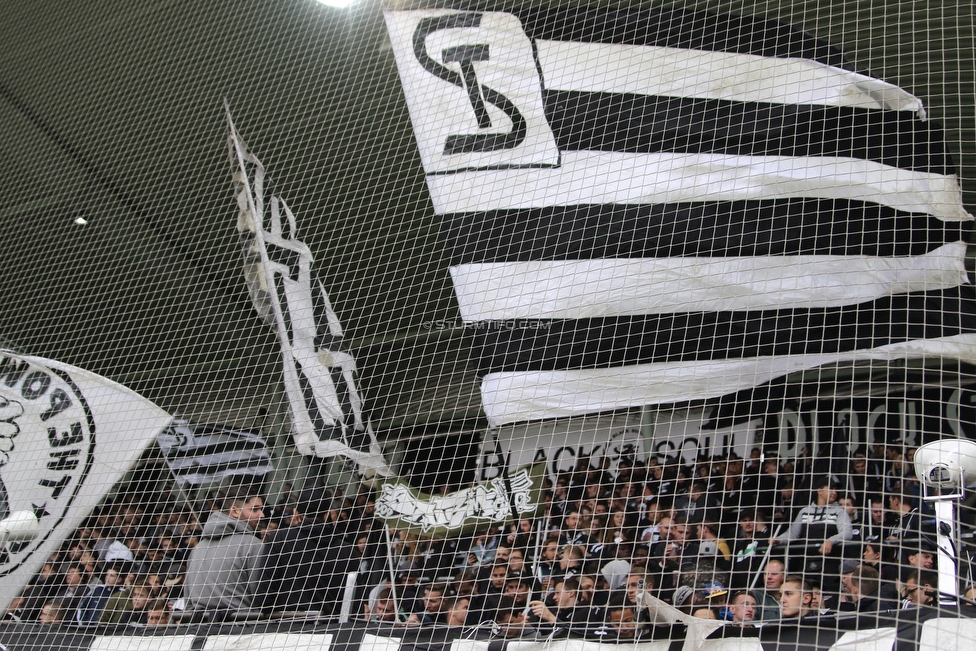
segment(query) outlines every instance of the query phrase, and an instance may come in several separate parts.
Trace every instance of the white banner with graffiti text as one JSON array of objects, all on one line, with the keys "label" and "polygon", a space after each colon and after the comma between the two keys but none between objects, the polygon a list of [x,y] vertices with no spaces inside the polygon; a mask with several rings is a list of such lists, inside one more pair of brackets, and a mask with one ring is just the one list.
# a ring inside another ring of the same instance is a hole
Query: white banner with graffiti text
[{"label": "white banner with graffiti text", "polygon": [[31,542],[7,544],[0,552],[0,611],[5,610],[12,599],[138,459],[172,417],[131,390],[92,373],[55,361],[0,352],[0,519],[16,511],[32,511],[39,520],[40,532]]},{"label": "white banner with graffiti text", "polygon": [[376,498],[375,515],[392,528],[422,536],[441,538],[465,531],[483,530],[514,517],[531,517],[543,501],[543,485],[546,474],[546,465],[539,463],[533,466],[520,469],[507,478],[498,477],[446,495],[431,495],[423,493],[402,482],[383,483]]}]

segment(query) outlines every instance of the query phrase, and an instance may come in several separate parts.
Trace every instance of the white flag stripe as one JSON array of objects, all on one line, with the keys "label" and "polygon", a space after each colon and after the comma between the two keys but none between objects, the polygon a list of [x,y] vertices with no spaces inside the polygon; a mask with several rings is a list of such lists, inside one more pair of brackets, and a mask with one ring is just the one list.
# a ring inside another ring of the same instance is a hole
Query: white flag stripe
[{"label": "white flag stripe", "polygon": [[401,638],[394,638],[377,636],[367,633],[365,633],[359,646],[359,651],[396,651],[400,648],[401,642]]},{"label": "white flag stripe", "polygon": [[909,341],[871,349],[833,354],[804,355],[646,364],[622,367],[581,370],[490,373],[483,378],[481,386],[482,402],[491,428],[519,421],[564,417],[645,405],[673,403],[710,398],[754,387],[787,374],[841,361],[891,360],[929,357],[955,359],[976,364],[976,334],[964,334],[944,338]]},{"label": "white flag stripe", "polygon": [[552,90],[638,94],[769,103],[808,104],[923,112],[923,102],[901,88],[878,79],[832,67],[813,60],[764,57],[755,55],[636,45],[551,41],[539,39],[536,44],[545,87]]},{"label": "white flag stripe", "polygon": [[872,202],[909,212],[927,213],[946,221],[967,221],[973,219],[962,206],[961,192],[956,177],[901,169],[865,160],[838,157],[734,156],[715,154],[679,154],[669,153],[635,154],[612,152],[581,151],[562,153],[563,166],[553,169],[506,169],[427,176],[427,180],[437,214],[589,204],[656,204],[696,201],[725,201],[798,198],[848,199]]},{"label": "white flag stripe", "polygon": [[477,263],[454,266],[450,270],[464,323],[517,318],[571,319],[682,312],[834,307],[866,302],[894,294],[950,288],[968,282],[964,262],[966,243],[954,242],[918,257],[819,256],[767,257],[613,259]]},{"label": "white flag stripe", "polygon": [[300,649],[304,651],[327,651],[330,647],[333,638],[333,634],[313,634],[276,632],[245,635],[216,635],[207,637],[203,647],[204,651],[295,651]]},{"label": "white flag stripe", "polygon": [[98,636],[92,641],[89,651],[190,651],[193,647],[193,643],[196,638],[194,635],[144,636],[125,635],[127,636]]}]

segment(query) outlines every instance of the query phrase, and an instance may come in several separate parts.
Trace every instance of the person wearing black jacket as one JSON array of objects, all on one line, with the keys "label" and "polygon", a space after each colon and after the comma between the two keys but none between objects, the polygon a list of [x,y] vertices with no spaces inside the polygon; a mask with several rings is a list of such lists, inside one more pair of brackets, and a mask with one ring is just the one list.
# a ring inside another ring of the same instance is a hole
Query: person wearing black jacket
[{"label": "person wearing black jacket", "polygon": [[866,542],[876,542],[885,540],[888,538],[891,526],[888,520],[888,512],[884,507],[884,499],[879,495],[871,498],[867,510],[867,517],[862,526],[861,537]]},{"label": "person wearing black jacket", "polygon": [[875,568],[862,564],[855,569],[851,576],[850,583],[852,602],[842,603],[839,608],[842,611],[855,611],[859,613],[869,613],[898,608],[898,604],[889,600],[881,599],[879,595],[880,579],[880,573]]},{"label": "person wearing black jacket", "polygon": [[350,551],[336,534],[334,525],[323,522],[321,516],[328,509],[327,496],[322,489],[313,489],[302,494],[290,517],[291,525],[277,530],[268,536],[252,577],[251,588],[253,596],[252,606],[267,615],[275,611],[317,611],[323,616],[331,616],[337,613],[346,573],[352,569]]},{"label": "person wearing black jacket", "polygon": [[36,621],[44,604],[52,600],[60,586],[59,582],[61,577],[56,572],[56,564],[49,560],[43,567],[40,573],[32,580],[23,593],[24,603],[21,609],[21,620],[27,622],[32,622]]},{"label": "person wearing black jacket", "polygon": [[923,534],[935,535],[934,527],[924,523],[918,509],[913,507],[911,501],[913,496],[894,491],[887,496],[890,510],[899,517],[889,533],[888,540],[898,540],[903,543],[907,541],[915,541],[923,537]]},{"label": "person wearing black jacket", "polygon": [[762,514],[751,510],[741,510],[739,517],[739,523],[732,541],[732,572],[730,581],[732,589],[740,589],[748,587],[754,574],[760,570],[771,533]]},{"label": "person wearing black jacket", "polygon": [[572,633],[584,633],[587,622],[587,613],[585,608],[577,608],[579,582],[577,578],[572,577],[558,582],[553,593],[547,601],[530,601],[529,606],[531,613],[530,622],[535,624],[540,636],[544,638],[559,638],[566,637]]},{"label": "person wearing black jacket", "polygon": [[897,564],[888,563],[886,550],[880,542],[868,542],[862,546],[862,564],[878,571],[880,579],[879,598],[896,601],[901,597],[897,586],[899,575]]},{"label": "person wearing black jacket", "polygon": [[612,597],[606,609],[606,620],[603,625],[595,629],[591,635],[603,641],[634,641],[640,638],[642,632],[636,615],[637,610],[633,604],[629,602],[625,595],[618,594]]},{"label": "person wearing black jacket", "polygon": [[473,595],[469,603],[467,611],[467,620],[469,627],[488,621],[494,620],[499,602],[504,593],[508,577],[508,567],[506,562],[496,561],[494,565],[484,568],[482,572],[484,578],[478,582],[477,594]]}]

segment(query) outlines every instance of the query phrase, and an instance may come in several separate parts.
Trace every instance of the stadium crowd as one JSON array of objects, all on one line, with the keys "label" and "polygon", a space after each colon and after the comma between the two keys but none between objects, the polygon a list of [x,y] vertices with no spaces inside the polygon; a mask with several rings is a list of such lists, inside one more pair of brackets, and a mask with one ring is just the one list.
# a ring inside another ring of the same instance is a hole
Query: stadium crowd
[{"label": "stadium crowd", "polygon": [[842,612],[869,613],[929,606],[938,602],[933,520],[912,469],[913,449],[881,444],[849,456],[803,453],[785,461],[753,448],[750,457],[701,457],[693,464],[653,456],[646,463],[623,458],[613,474],[606,458],[598,468],[584,458],[549,484],[537,516],[481,533],[429,540],[386,528],[374,515],[374,494],[364,485],[350,495],[319,488],[297,492],[286,486],[269,505],[256,485],[240,485],[213,501],[190,505],[169,493],[104,504],[49,561],[7,610],[6,619],[47,624],[157,626],[178,622],[245,621],[268,618],[349,616],[406,627],[436,624],[485,628],[498,637],[547,638],[579,634],[619,640],[642,636],[649,620],[648,595],[689,615],[741,624]]}]

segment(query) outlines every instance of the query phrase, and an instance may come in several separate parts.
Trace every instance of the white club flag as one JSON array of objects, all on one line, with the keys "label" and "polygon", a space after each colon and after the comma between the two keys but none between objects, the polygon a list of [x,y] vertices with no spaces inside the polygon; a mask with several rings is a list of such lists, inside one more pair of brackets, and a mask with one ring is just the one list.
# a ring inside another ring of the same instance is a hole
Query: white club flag
[{"label": "white club flag", "polygon": [[1,519],[16,511],[32,511],[38,518],[41,530],[32,542],[8,544],[0,552],[0,610],[5,609],[13,598],[124,475],[171,420],[171,416],[146,399],[124,387],[98,375],[55,361],[0,352],[0,512]]},{"label": "white club flag", "polygon": [[356,462],[362,472],[392,476],[369,424],[364,420],[362,399],[358,389],[356,361],[343,338],[342,327],[325,291],[313,268],[314,259],[308,246],[299,239],[296,218],[282,198],[272,195],[265,199],[265,167],[247,148],[235,129],[228,110],[227,118],[230,129],[229,148],[239,214],[237,226],[244,247],[245,275],[253,304],[263,319],[275,328],[281,345],[285,391],[289,402],[294,441],[300,453],[320,457],[343,456]]}]

